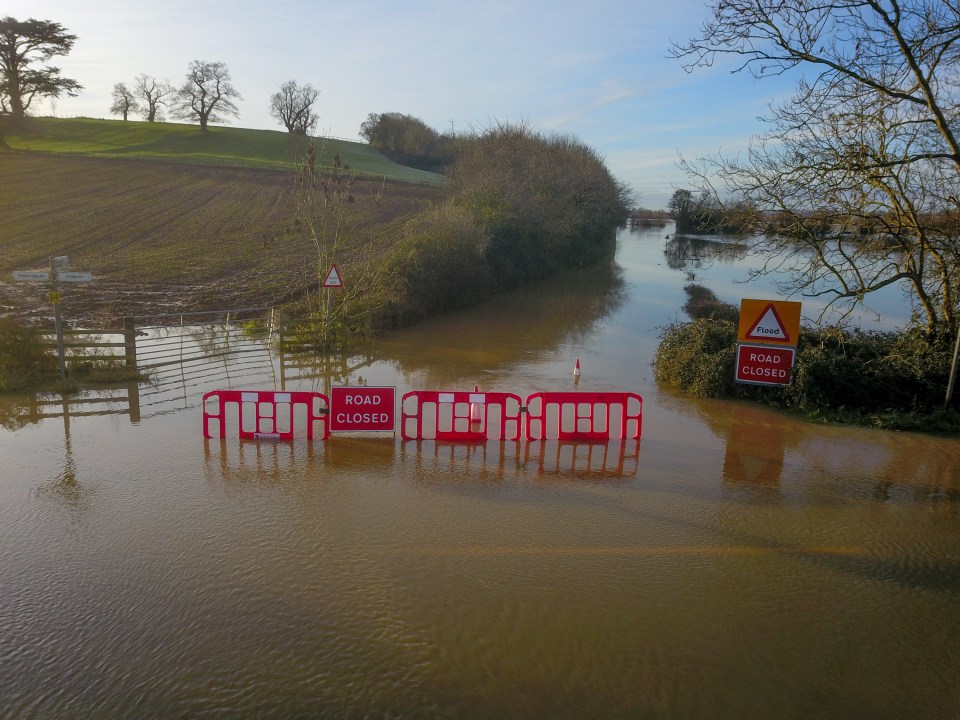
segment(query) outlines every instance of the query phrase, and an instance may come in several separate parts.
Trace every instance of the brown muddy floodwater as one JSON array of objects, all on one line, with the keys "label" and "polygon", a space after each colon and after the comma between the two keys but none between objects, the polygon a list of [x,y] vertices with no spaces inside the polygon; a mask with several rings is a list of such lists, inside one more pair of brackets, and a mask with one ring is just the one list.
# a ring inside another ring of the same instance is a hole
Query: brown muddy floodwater
[{"label": "brown muddy floodwater", "polygon": [[[386,717],[439,718],[956,718],[960,709],[960,441],[802,423],[750,405],[700,401],[655,387],[650,367],[658,325],[678,317],[688,272],[720,294],[771,297],[767,289],[731,285],[744,263],[664,254],[664,230],[621,233],[616,266],[566,279],[389,338],[359,355],[293,371],[266,351],[159,371],[151,384],[126,389],[125,398],[71,405],[65,418],[57,398],[5,398],[0,408],[0,718]],[[579,390],[630,390],[644,396],[643,439],[598,446],[497,442],[464,447],[383,437],[285,443],[202,440],[200,395],[211,388],[323,389],[325,382],[397,386],[399,394],[411,389],[569,390],[576,358],[583,364]]]}]

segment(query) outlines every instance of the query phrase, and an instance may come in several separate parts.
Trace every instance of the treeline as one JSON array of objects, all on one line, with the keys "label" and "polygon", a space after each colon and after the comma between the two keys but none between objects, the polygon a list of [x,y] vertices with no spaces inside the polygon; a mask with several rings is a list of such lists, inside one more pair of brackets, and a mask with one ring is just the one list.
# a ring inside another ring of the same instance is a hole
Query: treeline
[{"label": "treeline", "polygon": [[373,147],[377,149],[393,161],[414,168],[441,173],[447,170],[456,158],[456,137],[452,134],[441,134],[416,117],[396,112],[370,113],[365,121],[361,124],[360,135]]},{"label": "treeline", "polygon": [[696,195],[691,190],[681,189],[675,191],[668,203],[669,216],[676,222],[676,233],[726,234],[738,234],[754,226],[757,215],[756,208],[743,202],[733,204],[727,207],[722,207],[710,196],[704,193]]},{"label": "treeline", "polygon": [[[750,202],[742,201],[722,205],[713,197],[703,193],[696,195],[691,190],[676,190],[673,195],[664,214],[674,219],[677,233],[723,234],[741,234],[759,232],[791,238],[804,238],[821,239],[831,237],[881,237],[889,235],[917,235],[919,230],[904,227],[889,213],[878,213],[871,215],[847,215],[812,209],[801,212],[763,212]],[[956,237],[960,231],[960,223],[956,214],[942,213],[919,213],[924,228],[931,236]],[[637,210],[634,215],[645,219],[653,216],[653,212]]]}]

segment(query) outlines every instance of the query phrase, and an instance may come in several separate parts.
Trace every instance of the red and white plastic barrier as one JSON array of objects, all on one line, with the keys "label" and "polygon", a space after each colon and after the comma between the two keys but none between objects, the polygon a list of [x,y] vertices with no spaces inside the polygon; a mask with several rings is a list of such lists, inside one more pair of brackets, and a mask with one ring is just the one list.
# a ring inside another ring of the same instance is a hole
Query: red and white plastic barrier
[{"label": "red and white plastic barrier", "polygon": [[[481,392],[475,391],[410,391],[401,400],[401,435],[404,440],[431,440],[456,442],[517,441],[524,437],[528,441],[553,440],[573,442],[604,442],[615,439],[639,439],[642,431],[642,397],[632,392],[542,392],[529,395],[524,402],[517,394],[502,392]],[[326,439],[330,434],[329,399],[323,393],[300,391],[286,392],[270,391],[216,390],[203,395],[203,431],[206,438],[226,438],[229,429],[236,427],[239,438],[289,440],[299,437]]]},{"label": "red and white plastic barrier", "polygon": [[404,440],[477,441],[496,440],[519,440],[521,433],[521,398],[515,394],[502,392],[475,392],[463,391],[414,391],[404,394],[401,401],[401,434]]},{"label": "red and white plastic barrier", "polygon": [[543,392],[530,395],[526,400],[525,436],[527,440],[557,440],[581,442],[599,442],[614,439],[637,439],[641,437],[642,423],[642,399],[638,394],[627,392]]},{"label": "red and white plastic barrier", "polygon": [[281,392],[277,391],[215,390],[203,395],[203,430],[205,438],[227,438],[229,428],[237,427],[236,433],[230,430],[230,436],[237,434],[242,439],[264,439],[291,440],[295,438],[327,438],[329,434],[328,412],[329,406],[328,398],[323,393],[304,391]]}]

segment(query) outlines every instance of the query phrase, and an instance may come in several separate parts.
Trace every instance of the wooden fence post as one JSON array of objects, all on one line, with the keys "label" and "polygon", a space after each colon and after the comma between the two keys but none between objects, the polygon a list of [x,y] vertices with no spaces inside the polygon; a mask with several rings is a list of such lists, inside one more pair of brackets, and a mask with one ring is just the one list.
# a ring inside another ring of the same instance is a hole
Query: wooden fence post
[{"label": "wooden fence post", "polygon": [[123,318],[125,360],[126,368],[133,369],[137,368],[136,345],[136,332],[135,321],[132,316],[127,316]]}]

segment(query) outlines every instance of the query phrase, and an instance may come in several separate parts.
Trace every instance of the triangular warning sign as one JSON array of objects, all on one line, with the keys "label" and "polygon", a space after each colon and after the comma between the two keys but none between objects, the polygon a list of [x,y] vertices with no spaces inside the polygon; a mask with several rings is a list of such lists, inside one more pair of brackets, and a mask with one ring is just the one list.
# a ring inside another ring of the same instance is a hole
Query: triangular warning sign
[{"label": "triangular warning sign", "polygon": [[750,327],[745,336],[748,339],[758,341],[790,342],[791,340],[779,315],[774,304],[769,303],[756,321]]},{"label": "triangular warning sign", "polygon": [[337,287],[343,287],[343,282],[336,264],[332,264],[321,286],[330,288]]}]

